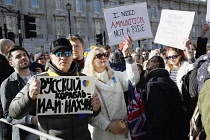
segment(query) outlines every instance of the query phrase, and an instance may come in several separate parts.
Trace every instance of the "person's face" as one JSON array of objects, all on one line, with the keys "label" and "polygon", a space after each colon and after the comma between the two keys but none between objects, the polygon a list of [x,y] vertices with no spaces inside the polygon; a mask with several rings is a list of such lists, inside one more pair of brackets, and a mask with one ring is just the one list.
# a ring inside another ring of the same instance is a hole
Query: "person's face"
[{"label": "person's face", "polygon": [[45,54],[45,56],[46,62],[49,58],[49,54]]},{"label": "person's face", "polygon": [[92,63],[95,71],[101,73],[99,72],[103,72],[107,66],[108,64],[107,56],[106,55],[102,49],[98,50],[97,50],[95,54],[95,56]]},{"label": "person's face", "polygon": [[137,57],[136,62],[137,63],[143,64],[144,61],[143,56],[139,56],[141,57]]},{"label": "person's face", "polygon": [[169,51],[168,54],[167,58],[171,58],[167,60],[169,61],[168,62],[173,65],[177,65],[181,57],[181,55],[180,57],[176,51]]},{"label": "person's face", "polygon": [[142,71],[139,65],[138,68],[139,75],[141,75]]},{"label": "person's face", "polygon": [[68,53],[69,55],[66,56],[64,53],[65,52],[70,52],[65,50],[65,49],[62,49],[58,50],[55,54],[51,54],[50,57],[51,60],[54,65],[60,70],[64,72],[68,72],[72,63],[73,58],[72,56],[72,52]]},{"label": "person's face", "polygon": [[25,52],[21,50],[15,50],[17,51],[13,51],[11,54],[12,56],[10,62],[9,60],[9,64],[17,70],[21,69],[25,69],[29,68],[30,62],[29,64],[29,59],[26,52]]},{"label": "person's face", "polygon": [[109,57],[111,53],[111,49],[105,50],[106,49],[102,49],[104,50],[104,54],[105,52],[108,56]]},{"label": "person's face", "polygon": [[74,41],[70,41],[71,45],[72,45],[73,53],[73,59],[79,60],[83,59],[83,53],[85,49],[85,46],[82,46],[82,44],[79,39],[78,39]]},{"label": "person's face", "polygon": [[46,60],[45,56],[41,56],[40,58],[39,56],[38,63],[39,63],[43,65],[46,65]]}]

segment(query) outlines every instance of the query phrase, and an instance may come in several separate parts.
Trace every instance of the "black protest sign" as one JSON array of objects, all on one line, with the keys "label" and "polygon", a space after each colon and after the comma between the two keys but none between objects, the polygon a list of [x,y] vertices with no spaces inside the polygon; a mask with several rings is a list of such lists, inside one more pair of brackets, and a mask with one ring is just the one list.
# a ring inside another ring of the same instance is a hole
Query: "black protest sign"
[{"label": "black protest sign", "polygon": [[40,92],[37,99],[37,115],[49,115],[70,114],[81,114],[92,113],[91,98],[92,93],[94,93],[95,84],[94,77],[92,76],[37,76],[41,83],[41,87]]}]

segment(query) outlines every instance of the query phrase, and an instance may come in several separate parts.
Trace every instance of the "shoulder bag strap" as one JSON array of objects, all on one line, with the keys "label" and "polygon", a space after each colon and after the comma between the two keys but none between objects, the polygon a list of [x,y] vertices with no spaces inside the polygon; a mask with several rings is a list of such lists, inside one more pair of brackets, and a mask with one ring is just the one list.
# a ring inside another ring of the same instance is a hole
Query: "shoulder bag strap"
[{"label": "shoulder bag strap", "polygon": [[96,86],[96,88],[98,91],[104,105],[104,107],[106,111],[109,121],[111,121],[111,119],[108,112],[105,102],[100,89]]}]

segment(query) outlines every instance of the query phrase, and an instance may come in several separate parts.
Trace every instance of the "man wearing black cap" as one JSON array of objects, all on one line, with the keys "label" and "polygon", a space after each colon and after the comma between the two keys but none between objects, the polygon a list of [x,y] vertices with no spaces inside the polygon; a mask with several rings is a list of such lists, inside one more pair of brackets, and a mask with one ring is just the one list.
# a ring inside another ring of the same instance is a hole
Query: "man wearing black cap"
[{"label": "man wearing black cap", "polygon": [[[88,129],[88,123],[91,117],[95,116],[99,113],[100,109],[100,103],[99,99],[96,94],[93,94],[92,102],[93,110],[93,115],[89,115],[86,117],[81,119],[76,115],[50,115],[38,116],[39,128],[42,131],[51,135],[67,140],[91,140],[90,133]],[[84,76],[84,74],[78,72],[76,64],[73,60],[72,55],[72,47],[68,39],[61,38],[60,39],[54,40],[51,45],[51,51],[50,58],[46,65],[46,72],[38,75],[42,76]],[[9,109],[9,113],[13,118],[20,119],[26,114],[27,114],[32,107],[35,106],[37,96],[40,92],[40,81],[32,77],[29,81],[27,85],[17,95],[11,103]]]}]

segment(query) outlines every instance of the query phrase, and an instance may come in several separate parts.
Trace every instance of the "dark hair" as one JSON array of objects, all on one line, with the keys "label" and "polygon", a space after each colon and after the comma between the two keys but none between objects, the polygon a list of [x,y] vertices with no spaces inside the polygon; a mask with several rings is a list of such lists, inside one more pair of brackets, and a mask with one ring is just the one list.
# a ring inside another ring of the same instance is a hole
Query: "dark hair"
[{"label": "dark hair", "polygon": [[154,56],[148,60],[146,67],[147,71],[149,72],[154,69],[159,68],[165,68],[165,64],[163,58],[159,56]]},{"label": "dark hair", "polygon": [[101,47],[106,50],[111,49],[110,46],[106,45],[102,45]]},{"label": "dark hair", "polygon": [[29,58],[30,58],[28,53],[27,52],[24,48],[17,45],[15,45],[11,47],[8,51],[8,53],[6,57],[9,62],[12,56],[11,52],[12,54],[12,52],[17,50],[21,50],[25,52],[26,52],[26,53],[28,57]]}]

